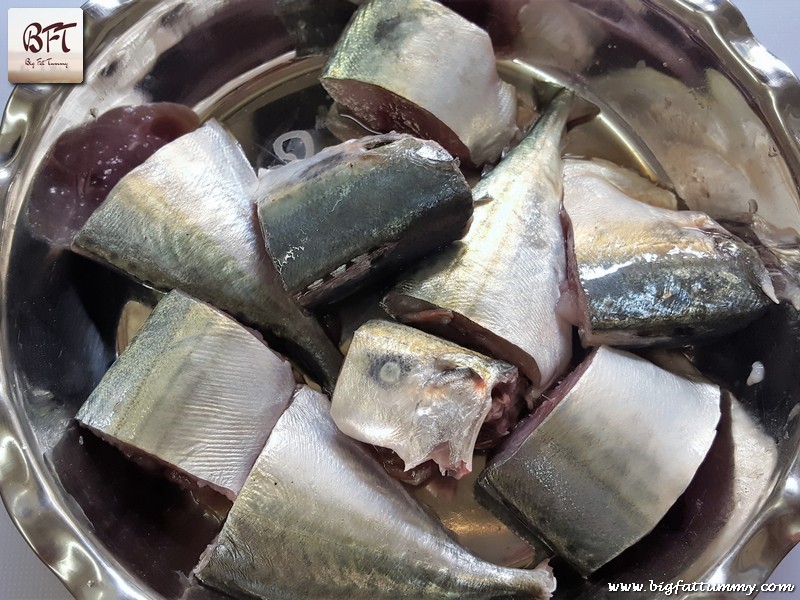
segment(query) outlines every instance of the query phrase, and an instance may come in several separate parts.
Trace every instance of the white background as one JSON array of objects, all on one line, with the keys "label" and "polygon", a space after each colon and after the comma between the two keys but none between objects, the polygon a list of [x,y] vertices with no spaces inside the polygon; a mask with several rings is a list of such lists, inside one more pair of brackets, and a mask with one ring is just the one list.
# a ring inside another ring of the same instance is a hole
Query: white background
[{"label": "white background", "polygon": [[[13,525],[6,512],[0,508],[0,600],[67,600],[71,597],[45,566],[37,559]],[[769,49],[786,63],[796,73],[800,73],[800,0],[733,0],[744,14],[757,38]],[[778,598],[800,598],[800,545],[781,564],[769,580],[775,583],[794,583],[798,590],[794,593],[774,595]],[[59,7],[80,6],[81,2],[66,0],[41,0],[34,2],[23,0],[1,0],[0,5],[3,21],[0,25],[0,47],[7,48],[7,7]],[[4,106],[12,87],[4,80],[0,85],[0,106]],[[770,597],[769,593],[760,597]]]}]

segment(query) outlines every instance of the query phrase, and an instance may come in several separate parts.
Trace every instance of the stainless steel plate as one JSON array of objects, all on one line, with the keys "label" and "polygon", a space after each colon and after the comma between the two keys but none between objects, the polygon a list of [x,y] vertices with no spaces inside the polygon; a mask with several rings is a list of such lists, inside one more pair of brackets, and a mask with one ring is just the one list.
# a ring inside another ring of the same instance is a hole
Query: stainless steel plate
[{"label": "stainless steel plate", "polygon": [[[143,472],[108,447],[78,430],[70,420],[115,356],[140,305],[152,303],[152,293],[103,268],[35,238],[26,219],[31,184],[43,156],[60,133],[114,106],[164,100],[189,104],[204,117],[217,116],[237,135],[256,167],[276,163],[274,141],[289,130],[313,130],[325,95],[315,82],[325,48],[336,38],[351,6],[342,0],[240,0],[129,2],[113,0],[86,4],[87,64],[82,86],[18,86],[9,102],[0,131],[0,185],[6,191],[0,247],[0,490],[7,508],[28,541],[77,598],[215,597],[190,583],[184,576],[214,533],[225,509],[204,511],[192,497]],[[725,0],[451,0],[447,3],[491,32],[504,76],[524,90],[533,74],[574,88],[602,108],[602,119],[570,133],[570,151],[615,159],[673,185],[689,205],[717,214],[745,210],[755,198],[763,215],[776,224],[800,230],[800,85],[787,69],[754,40],[737,10]],[[688,491],[652,534],[586,583],[564,572],[557,596],[564,598],[602,597],[609,581],[762,582],[800,536],[800,368],[800,322],[793,308],[782,306],[725,342],[694,350],[697,364],[728,387],[718,440]],[[469,507],[450,506],[445,520],[466,540],[486,551],[485,522]],[[766,381],[750,388],[743,383],[756,359],[766,365]],[[311,21],[298,27],[298,15]]]}]

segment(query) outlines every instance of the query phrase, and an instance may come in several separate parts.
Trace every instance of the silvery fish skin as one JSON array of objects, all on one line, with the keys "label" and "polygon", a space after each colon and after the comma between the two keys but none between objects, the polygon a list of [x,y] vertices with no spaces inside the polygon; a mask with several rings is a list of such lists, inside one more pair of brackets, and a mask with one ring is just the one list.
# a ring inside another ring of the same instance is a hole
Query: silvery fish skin
[{"label": "silvery fish skin", "polygon": [[598,182],[602,185],[610,185],[631,198],[652,206],[678,211],[679,203],[677,196],[671,191],[657,185],[633,171],[619,166],[609,161],[595,158],[589,159],[565,158],[563,162],[563,174],[565,181],[569,181],[571,194],[591,195]]},{"label": "silvery fish skin", "polygon": [[371,320],[358,329],[349,348],[332,400],[331,416],[341,431],[354,439],[393,450],[404,462],[407,471],[433,458],[443,473],[449,472],[459,478],[472,470],[472,457],[479,431],[492,408],[494,393],[502,394],[502,389],[513,390],[518,375],[515,367],[398,323]]},{"label": "silvery fish skin", "polygon": [[[499,80],[491,41],[487,33],[449,9],[431,0],[375,0],[360,7],[335,49],[322,74],[321,83],[336,101],[346,106],[370,128],[380,131],[395,130],[438,141],[453,155],[477,165],[496,160],[518,132],[516,125],[516,96],[513,87]],[[447,31],[447,41],[443,43],[442,31]]]},{"label": "silvery fish skin", "polygon": [[384,134],[347,142],[325,149],[311,158],[290,163],[262,173],[256,194],[259,218],[267,250],[286,289],[303,305],[313,305],[337,299],[372,278],[389,273],[462,236],[466,230],[473,210],[471,191],[455,160],[438,144],[399,134]]},{"label": "silvery fish skin", "polygon": [[201,487],[207,485],[233,500],[241,489],[272,428],[290,401],[295,385],[290,365],[250,332],[223,313],[178,291],[172,291],[161,300],[134,340],[111,367],[75,417],[83,425],[126,452],[142,453],[185,476]]},{"label": "silvery fish skin", "polygon": [[520,598],[549,598],[556,585],[549,568],[527,570],[498,567],[476,558],[454,542],[446,530],[413,499],[398,481],[392,480],[362,445],[341,433],[330,418],[328,398],[305,387],[299,387],[290,406],[278,422],[233,507],[217,540],[206,552],[194,573],[203,583],[236,597],[293,600],[310,599],[387,600],[441,598],[465,599]]},{"label": "silvery fish skin", "polygon": [[251,198],[257,186],[257,178],[238,143],[217,122],[212,121],[164,146],[141,165],[121,179],[75,237],[72,245],[76,250],[115,267],[141,281],[163,290],[178,288],[227,312],[266,333],[272,333],[327,387],[331,388],[343,358],[313,318],[302,311],[286,293],[265,252]]},{"label": "silvery fish skin", "polygon": [[552,398],[508,437],[505,446],[479,477],[479,500],[520,533],[545,542],[586,577],[651,531],[687,487],[713,442],[720,415],[720,388],[705,381],[680,377],[627,352],[601,346],[556,388]]},{"label": "silvery fish skin", "polygon": [[498,166],[472,190],[477,202],[470,231],[465,237],[426,262],[388,295],[385,302],[388,312],[400,319],[516,365],[540,393],[567,367],[572,351],[571,326],[555,313],[566,271],[561,209],[562,186],[560,146],[572,99],[571,94],[563,93],[556,97],[530,133]]},{"label": "silvery fish skin", "polygon": [[571,223],[567,254],[571,273],[568,296],[576,303],[571,317],[578,326],[584,346],[610,345],[643,346],[654,344],[681,344],[703,336],[721,333],[742,327],[761,314],[775,298],[770,278],[756,251],[728,232],[704,213],[670,210],[647,205],[629,197],[612,183],[571,170],[565,173],[564,207]]}]

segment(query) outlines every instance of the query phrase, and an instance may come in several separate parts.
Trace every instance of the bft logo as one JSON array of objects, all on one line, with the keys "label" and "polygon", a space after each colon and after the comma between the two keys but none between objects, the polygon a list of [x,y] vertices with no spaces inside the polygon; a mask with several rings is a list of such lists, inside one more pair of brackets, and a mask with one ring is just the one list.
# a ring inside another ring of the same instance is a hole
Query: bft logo
[{"label": "bft logo", "polygon": [[25,9],[9,8],[8,33],[9,50],[8,79],[10,83],[80,83],[83,79],[83,14],[81,8],[55,9]]},{"label": "bft logo", "polygon": [[[25,30],[23,34],[23,46],[26,51],[36,53],[42,51],[46,44],[46,52],[50,54],[50,44],[52,41],[61,40],[61,49],[63,53],[69,53],[70,49],[67,45],[67,38],[66,34],[68,29],[77,27],[77,23],[54,23],[44,27],[39,22],[33,22]],[[44,40],[41,36],[45,34]]]}]

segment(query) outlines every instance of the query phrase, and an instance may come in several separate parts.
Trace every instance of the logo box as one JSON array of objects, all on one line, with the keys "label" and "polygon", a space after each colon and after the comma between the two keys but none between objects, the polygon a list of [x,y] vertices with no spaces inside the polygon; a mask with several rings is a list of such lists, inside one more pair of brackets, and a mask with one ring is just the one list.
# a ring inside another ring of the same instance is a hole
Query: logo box
[{"label": "logo box", "polygon": [[8,13],[8,81],[12,83],[79,83],[83,81],[83,11],[79,8],[9,8]]}]

